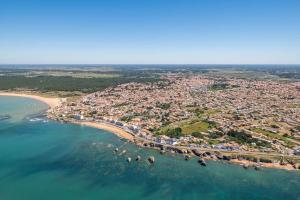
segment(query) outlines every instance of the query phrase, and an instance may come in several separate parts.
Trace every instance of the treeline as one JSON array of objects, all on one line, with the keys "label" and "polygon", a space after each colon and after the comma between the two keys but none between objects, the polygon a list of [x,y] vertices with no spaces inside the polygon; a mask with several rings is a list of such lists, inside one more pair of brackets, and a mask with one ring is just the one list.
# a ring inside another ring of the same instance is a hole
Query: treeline
[{"label": "treeline", "polygon": [[5,90],[21,88],[34,90],[46,92],[49,91],[80,91],[86,93],[92,92],[104,89],[111,86],[117,86],[115,85],[131,82],[145,83],[146,82],[155,82],[161,80],[156,77],[139,77],[135,76],[133,77],[125,76],[106,78],[81,78],[65,76],[66,77],[54,76],[45,76],[27,77],[22,75],[20,76],[16,76],[0,76],[0,90]]}]

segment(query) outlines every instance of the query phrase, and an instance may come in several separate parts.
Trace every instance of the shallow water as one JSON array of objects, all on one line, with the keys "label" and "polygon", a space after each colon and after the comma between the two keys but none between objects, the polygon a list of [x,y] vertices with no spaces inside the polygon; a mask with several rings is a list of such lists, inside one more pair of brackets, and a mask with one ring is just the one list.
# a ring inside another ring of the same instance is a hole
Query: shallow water
[{"label": "shallow water", "polygon": [[[196,159],[185,161],[181,155],[160,155],[155,150],[141,149],[131,144],[124,142],[111,133],[92,128],[69,124],[61,124],[53,121],[35,120],[26,117],[45,109],[46,105],[35,100],[13,97],[0,97],[0,115],[8,114],[13,117],[8,120],[0,121],[0,199],[9,200],[29,199],[27,200],[81,199],[204,199],[300,199],[300,173],[281,170],[265,169],[258,171],[251,169],[245,170],[240,166],[217,162],[209,161],[207,167],[200,167]],[[146,160],[149,155],[154,155],[157,162],[153,165],[148,164]],[[115,154],[113,150],[117,147],[128,152],[124,155]],[[137,155],[141,155],[143,159],[139,162],[133,161]],[[131,164],[126,162],[127,157],[133,157]]]}]

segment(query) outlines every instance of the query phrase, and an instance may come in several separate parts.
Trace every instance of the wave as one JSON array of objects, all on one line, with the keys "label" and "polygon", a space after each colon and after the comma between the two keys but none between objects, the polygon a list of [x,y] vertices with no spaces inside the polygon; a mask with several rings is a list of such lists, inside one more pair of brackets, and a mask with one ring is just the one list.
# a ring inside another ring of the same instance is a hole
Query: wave
[{"label": "wave", "polygon": [[3,115],[0,115],[0,121],[3,121],[11,118],[11,116],[7,114]]}]

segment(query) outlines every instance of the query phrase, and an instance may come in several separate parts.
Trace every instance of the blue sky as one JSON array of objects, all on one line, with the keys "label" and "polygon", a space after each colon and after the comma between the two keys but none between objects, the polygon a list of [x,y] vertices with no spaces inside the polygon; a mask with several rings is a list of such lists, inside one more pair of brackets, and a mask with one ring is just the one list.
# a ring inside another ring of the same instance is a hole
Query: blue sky
[{"label": "blue sky", "polygon": [[0,64],[55,64],[80,64],[170,64],[174,63],[183,64],[300,64],[300,0],[294,0],[104,0],[0,0]]}]

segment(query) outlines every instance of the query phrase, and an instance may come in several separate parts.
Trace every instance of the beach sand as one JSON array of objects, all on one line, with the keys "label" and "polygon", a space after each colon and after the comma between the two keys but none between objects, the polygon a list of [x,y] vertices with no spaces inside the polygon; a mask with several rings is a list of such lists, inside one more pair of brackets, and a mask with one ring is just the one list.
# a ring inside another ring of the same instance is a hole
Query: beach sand
[{"label": "beach sand", "polygon": [[16,93],[4,92],[0,92],[0,96],[9,96],[22,97],[35,99],[41,101],[45,103],[52,109],[60,105],[61,101],[61,99],[59,98],[53,98],[43,97],[35,95],[30,94]]},{"label": "beach sand", "polygon": [[[268,168],[273,168],[289,170],[295,170],[291,164],[283,165],[278,164],[280,163],[259,163],[260,166]],[[243,160],[233,159],[229,162],[236,164],[244,165],[248,166],[257,165],[259,164],[246,160]]]},{"label": "beach sand", "polygon": [[111,125],[99,122],[75,122],[75,124],[79,124],[82,125],[96,128],[105,130],[113,133],[122,138],[124,138],[130,141],[132,141],[134,140],[134,136],[127,132],[121,128],[116,127]]}]

